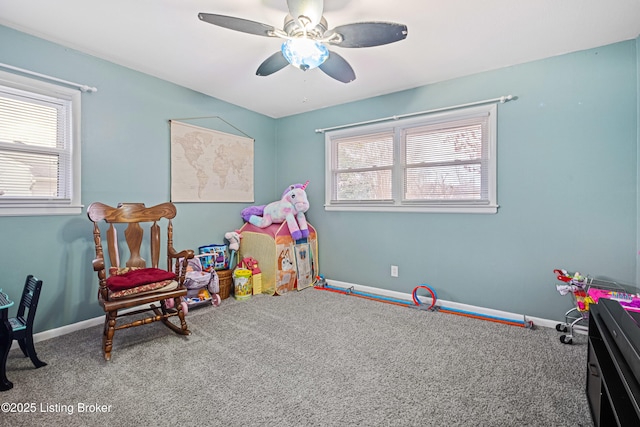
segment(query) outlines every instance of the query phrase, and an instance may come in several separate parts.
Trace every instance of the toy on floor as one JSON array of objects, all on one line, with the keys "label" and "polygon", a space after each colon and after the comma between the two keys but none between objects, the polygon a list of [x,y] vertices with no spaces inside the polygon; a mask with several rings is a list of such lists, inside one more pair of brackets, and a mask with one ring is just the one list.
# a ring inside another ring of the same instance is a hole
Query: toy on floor
[{"label": "toy on floor", "polygon": [[[323,275],[317,275],[316,280],[315,289],[328,291],[350,296],[355,296],[361,298],[378,301],[390,304],[427,311],[435,311],[499,323],[533,329],[535,324],[524,316],[522,320],[511,318],[502,317],[453,308],[436,305],[437,297],[435,290],[430,286],[425,284],[417,286],[412,293],[412,301],[394,298],[355,290],[353,286],[349,288],[342,288],[329,285]],[[421,301],[417,292],[422,289],[427,290],[430,295],[431,303],[428,307]]]},{"label": "toy on floor", "polygon": [[209,244],[211,245],[200,246],[198,249],[199,253],[196,257],[200,258],[202,270],[206,272],[210,272],[214,270],[221,270],[229,268],[229,256],[226,244]]},{"label": "toy on floor", "polygon": [[229,269],[235,269],[235,260],[236,254],[240,247],[240,241],[242,236],[238,230],[225,233],[224,237],[229,243],[230,256],[229,257]]},{"label": "toy on floor", "polygon": [[295,241],[308,236],[309,232],[306,220],[305,213],[309,208],[309,204],[305,190],[309,182],[308,180],[305,184],[294,184],[288,187],[284,192],[281,200],[266,205],[249,207],[242,210],[241,215],[244,220],[260,228],[265,228],[274,223],[279,223],[286,222],[288,226],[290,234]]},{"label": "toy on floor", "polygon": [[253,293],[254,295],[262,293],[262,276],[260,268],[258,266],[258,261],[251,257],[247,257],[242,259],[242,266],[247,269],[251,271],[252,275],[252,279]]},{"label": "toy on floor", "polygon": [[615,282],[601,279],[595,279],[589,275],[585,276],[578,272],[572,273],[562,269],[555,269],[554,272],[556,279],[563,283],[556,284],[557,291],[562,295],[571,295],[575,306],[566,312],[564,322],[556,324],[556,331],[569,333],[560,336],[560,341],[565,344],[573,344],[574,329],[581,324],[586,328],[589,317],[590,305],[597,303],[598,299],[603,298],[619,297],[624,300],[627,300],[623,306],[627,309],[638,310],[638,307],[632,307],[630,303],[632,299],[627,297],[631,294],[627,294],[624,288]]},{"label": "toy on floor", "polygon": [[[170,298],[171,299],[165,299],[165,305],[167,309],[173,309],[175,305],[174,300]],[[181,300],[181,304],[183,313],[186,315],[188,314],[188,306],[187,302],[182,299]]]},{"label": "toy on floor", "polygon": [[[251,257],[258,261],[261,272],[261,293],[271,295],[296,290],[297,274],[295,254],[298,244],[292,237],[286,223],[274,224],[263,229],[247,222],[241,229],[242,238],[240,250],[238,254],[238,266],[243,258]],[[311,274],[319,274],[317,232],[313,225],[306,223],[309,234],[303,241],[309,246],[308,254],[312,265]]]},{"label": "toy on floor", "polygon": [[213,306],[219,306],[221,302],[221,297],[216,293],[210,293],[207,288],[203,288],[198,291],[196,296],[186,298],[187,305],[193,305],[202,303],[210,301]]},{"label": "toy on floor", "polygon": [[[182,306],[185,314],[187,314],[187,307],[202,303],[206,301],[210,301],[212,305],[216,306],[220,305],[221,299],[219,295],[219,279],[215,270],[205,271],[200,260],[200,255],[188,260],[184,284],[187,289],[187,293],[186,297],[182,298]],[[166,308],[174,308],[173,300],[169,299],[165,300]]]},{"label": "toy on floor", "polygon": [[243,258],[242,262],[245,267],[246,268],[250,270],[251,270],[253,275],[261,273],[260,269],[258,267],[258,263],[256,259],[249,257],[245,257],[247,258]]},{"label": "toy on floor", "polygon": [[245,300],[251,297],[253,292],[252,287],[252,282],[251,280],[252,274],[250,270],[241,268],[236,268],[233,273],[234,289],[234,298],[238,300]]},{"label": "toy on floor", "polygon": [[[435,290],[431,287],[425,284],[417,286],[412,293],[412,298],[414,303],[418,308],[426,310],[434,310],[436,305],[437,297]],[[417,292],[422,289],[426,290],[430,294],[431,302],[430,306],[426,306],[420,299]]]}]

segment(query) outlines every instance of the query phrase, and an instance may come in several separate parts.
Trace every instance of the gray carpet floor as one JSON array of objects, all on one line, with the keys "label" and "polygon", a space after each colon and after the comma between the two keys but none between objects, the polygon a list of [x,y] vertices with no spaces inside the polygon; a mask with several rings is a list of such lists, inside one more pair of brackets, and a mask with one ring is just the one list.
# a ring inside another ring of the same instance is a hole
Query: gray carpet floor
[{"label": "gray carpet floor", "polygon": [[[546,328],[527,329],[443,313],[429,312],[312,289],[276,297],[255,296],[246,301],[224,300],[220,307],[205,306],[190,310],[187,319],[192,335],[180,337],[158,323],[116,332],[112,361],[104,362],[101,352],[101,327],[93,327],[35,344],[39,355],[49,365],[36,370],[18,349],[10,351],[6,374],[15,384],[12,390],[0,393],[0,402],[4,402],[0,426],[129,426],[133,425],[290,426],[592,426],[585,391],[587,343],[584,334],[574,338],[574,346],[560,343],[557,331]],[[23,403],[23,413],[6,413],[7,402],[17,409]]]}]

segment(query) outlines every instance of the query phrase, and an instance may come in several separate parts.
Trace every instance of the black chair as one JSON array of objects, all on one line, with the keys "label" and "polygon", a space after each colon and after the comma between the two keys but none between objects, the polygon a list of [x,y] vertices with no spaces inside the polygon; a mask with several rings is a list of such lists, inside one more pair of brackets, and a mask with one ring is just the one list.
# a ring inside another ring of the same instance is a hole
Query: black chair
[{"label": "black chair", "polygon": [[26,280],[16,317],[8,318],[11,330],[13,340],[17,340],[24,355],[29,357],[36,368],[39,368],[48,364],[38,359],[34,346],[33,335],[33,324],[40,295],[43,282],[32,275],[28,275]]}]

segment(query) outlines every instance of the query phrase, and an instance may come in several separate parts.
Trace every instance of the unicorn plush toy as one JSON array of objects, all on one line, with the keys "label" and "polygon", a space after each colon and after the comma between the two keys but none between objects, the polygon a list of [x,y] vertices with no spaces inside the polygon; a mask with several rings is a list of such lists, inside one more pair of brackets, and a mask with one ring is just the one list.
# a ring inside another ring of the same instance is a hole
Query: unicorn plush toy
[{"label": "unicorn plush toy", "polygon": [[294,240],[300,239],[309,235],[308,226],[306,220],[305,213],[309,208],[309,204],[305,190],[309,182],[308,180],[305,184],[294,184],[289,186],[284,192],[281,200],[266,205],[249,207],[242,210],[241,215],[244,220],[260,228],[265,228],[274,223],[281,223],[286,221],[291,235]]}]

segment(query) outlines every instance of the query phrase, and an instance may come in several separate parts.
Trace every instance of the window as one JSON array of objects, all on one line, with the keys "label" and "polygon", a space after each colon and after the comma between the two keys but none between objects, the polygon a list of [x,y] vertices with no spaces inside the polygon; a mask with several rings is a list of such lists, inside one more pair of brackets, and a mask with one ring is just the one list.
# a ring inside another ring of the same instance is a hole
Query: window
[{"label": "window", "polygon": [[496,104],[488,106],[469,108],[414,118],[329,132],[325,135],[326,155],[326,210],[406,211],[413,212],[454,212],[497,213],[496,180]]},{"label": "window", "polygon": [[9,73],[0,72],[0,215],[33,215],[76,214],[81,213],[80,192],[80,91]]}]

